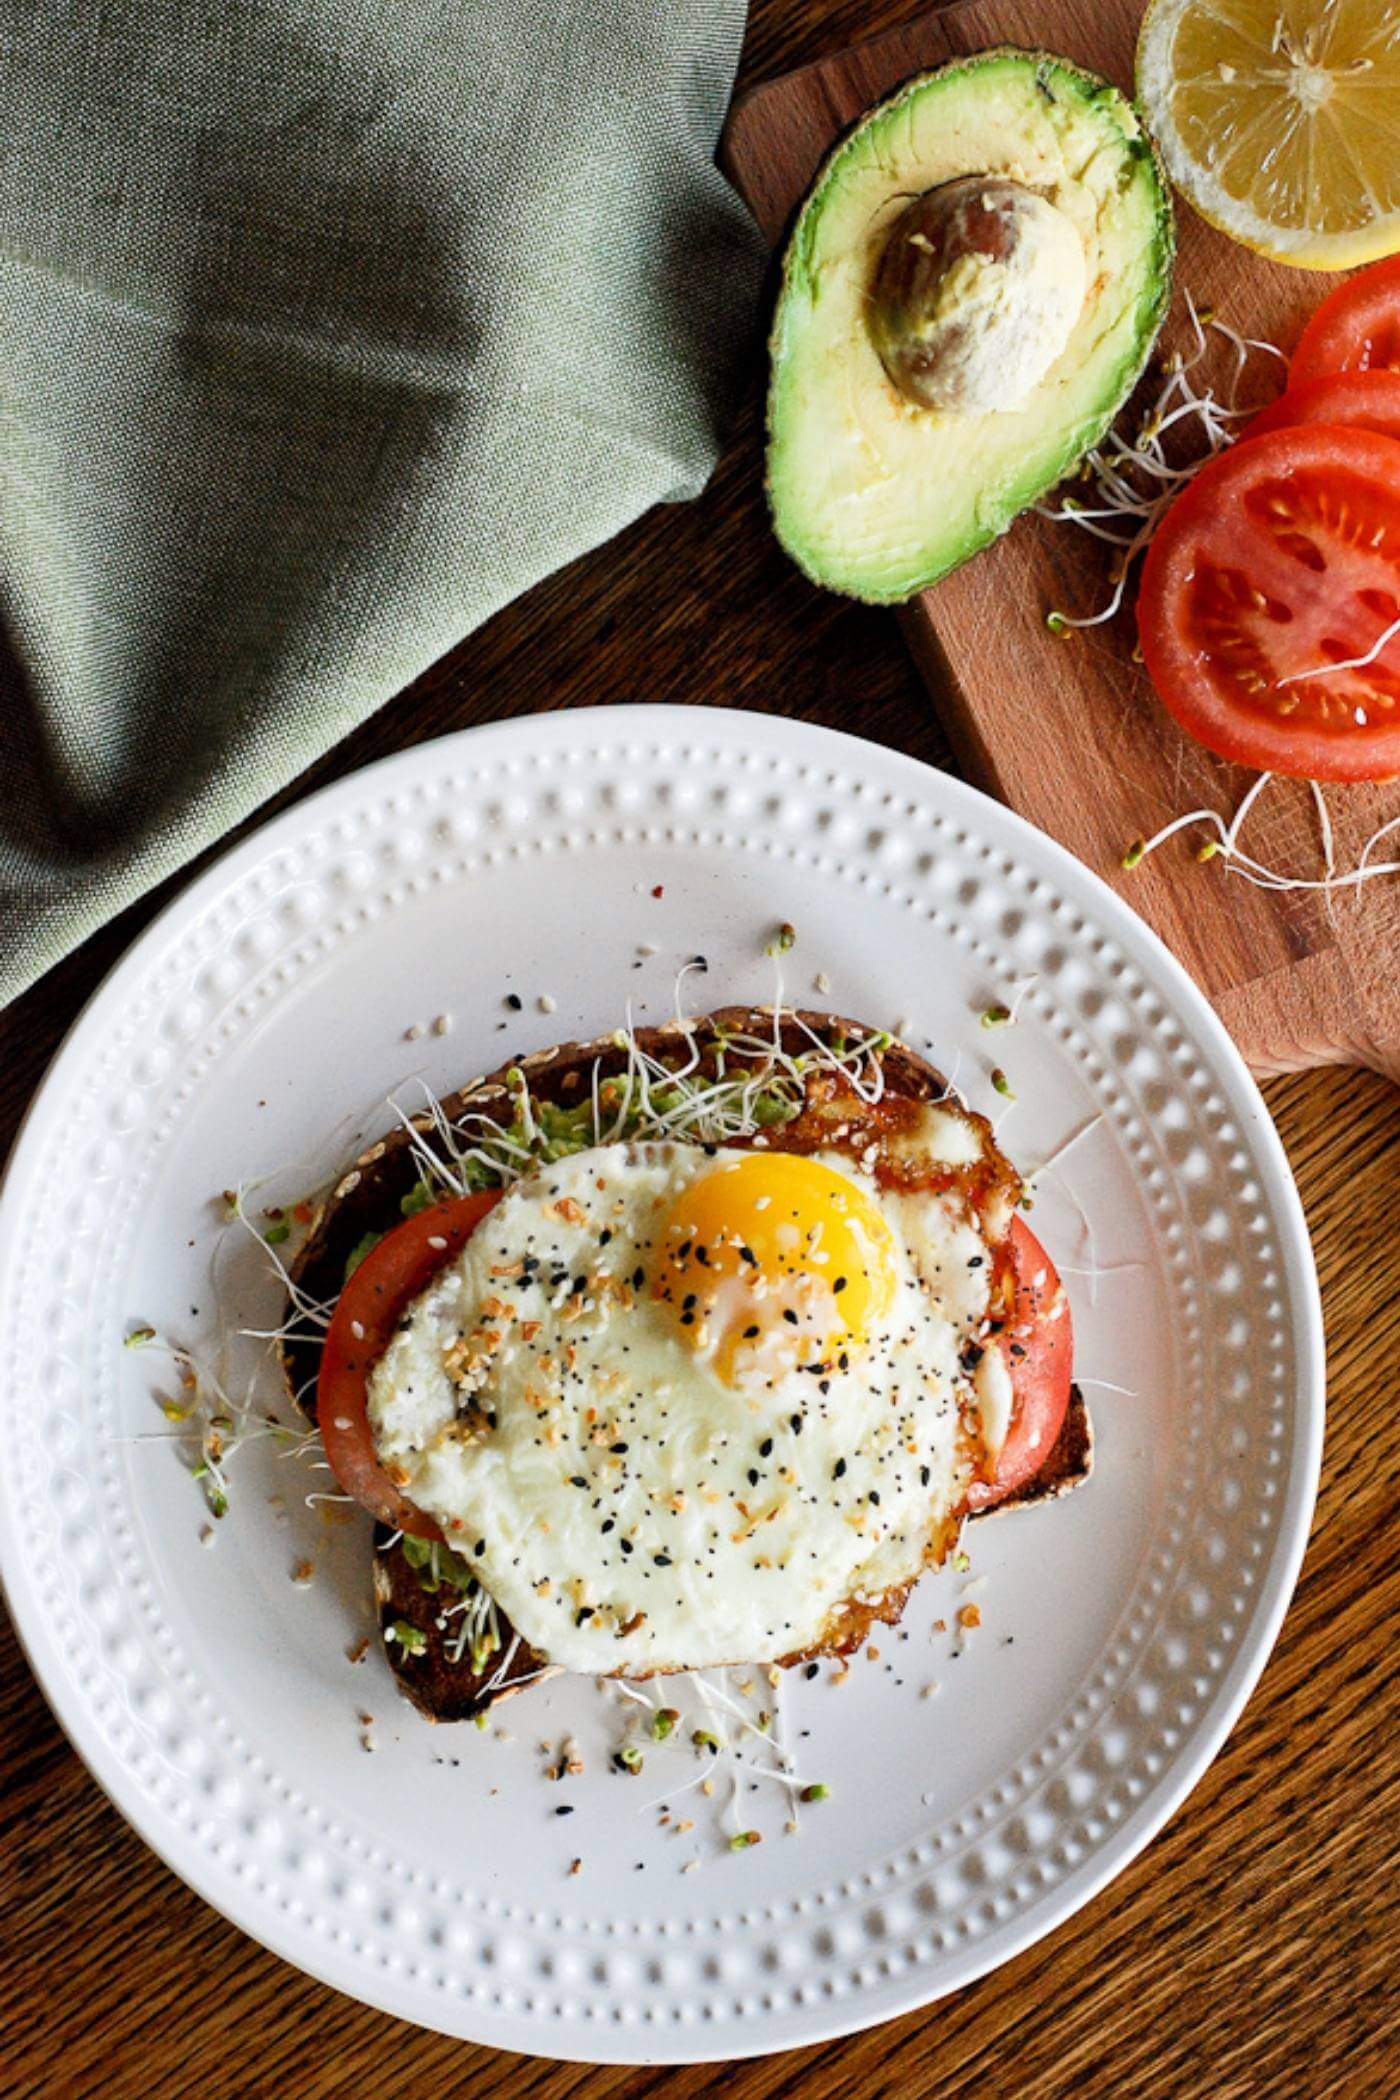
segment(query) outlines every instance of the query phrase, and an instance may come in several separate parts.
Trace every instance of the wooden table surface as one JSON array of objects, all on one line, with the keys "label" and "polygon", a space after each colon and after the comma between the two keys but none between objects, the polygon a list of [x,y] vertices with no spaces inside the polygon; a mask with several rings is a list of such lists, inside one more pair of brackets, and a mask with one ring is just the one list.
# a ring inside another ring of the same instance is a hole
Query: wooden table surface
[{"label": "wooden table surface", "polygon": [[[716,2069],[588,2069],[508,2056],[420,2032],[340,1996],[282,1964],[208,1909],[150,1854],[89,1780],[48,1711],[7,1624],[0,1622],[0,2093],[309,2100],[616,2095],[701,2096],[722,2080],[736,2100],[798,2095],[1111,2100],[1394,2095],[1400,2084],[1400,1694],[1394,1658],[1400,1616],[1399,1239],[1400,1099],[1378,1078],[1334,1070],[1268,1082],[1265,1092],[1300,1182],[1321,1274],[1329,1340],[1329,1420],[1321,1498],[1300,1589],[1260,1686],[1216,1765],[1144,1856],[1051,1939],[957,1997],[851,2040]],[[710,491],[693,507],[664,509],[507,609],[289,791],[284,800],[420,738],[510,715],[633,698],[750,707],[849,729],[942,766],[951,758],[890,615],[818,595],[787,565],[768,535],[762,504],[757,381]],[[0,1016],[0,1155],[63,1033],[99,979],[165,897],[163,892],[127,913]],[[877,0],[757,0],[741,78],[747,83],[907,17],[916,9]]]}]

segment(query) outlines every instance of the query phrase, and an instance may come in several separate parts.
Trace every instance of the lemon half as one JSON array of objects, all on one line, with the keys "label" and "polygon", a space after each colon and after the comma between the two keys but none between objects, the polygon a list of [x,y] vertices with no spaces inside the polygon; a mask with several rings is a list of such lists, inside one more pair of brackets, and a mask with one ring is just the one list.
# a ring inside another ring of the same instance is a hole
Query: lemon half
[{"label": "lemon half", "polygon": [[1137,54],[1137,93],[1173,181],[1205,219],[1241,243],[1279,262],[1325,271],[1351,268],[1400,250],[1400,0],[1152,0],[1143,19]]}]

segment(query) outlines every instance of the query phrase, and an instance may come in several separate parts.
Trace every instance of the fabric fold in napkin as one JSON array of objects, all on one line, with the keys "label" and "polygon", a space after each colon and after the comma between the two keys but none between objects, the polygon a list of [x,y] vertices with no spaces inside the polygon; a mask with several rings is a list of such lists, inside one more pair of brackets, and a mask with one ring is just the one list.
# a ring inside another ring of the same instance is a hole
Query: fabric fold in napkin
[{"label": "fabric fold in napkin", "polygon": [[741,0],[243,0],[231,7],[181,0],[0,0],[0,622],[0,998],[8,998],[121,906],[214,840],[510,598],[661,501],[693,496],[706,479],[750,338],[764,255],[757,232],[712,163],[744,26]]}]

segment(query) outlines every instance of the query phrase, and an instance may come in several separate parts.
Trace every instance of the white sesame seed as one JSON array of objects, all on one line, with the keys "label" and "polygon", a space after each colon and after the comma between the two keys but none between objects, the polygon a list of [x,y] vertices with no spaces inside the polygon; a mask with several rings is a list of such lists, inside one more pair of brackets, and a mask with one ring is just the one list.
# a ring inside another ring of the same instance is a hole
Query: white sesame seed
[{"label": "white sesame seed", "polygon": [[441,1037],[447,1035],[453,1027],[453,1017],[449,1012],[439,1013],[432,1025],[434,1035]]},{"label": "white sesame seed", "polygon": [[813,983],[813,988],[818,994],[827,995],[831,989],[831,981],[826,972],[822,971],[816,974]]},{"label": "white sesame seed", "polygon": [[538,1010],[543,1014],[552,1014],[556,1009],[556,1001],[550,994],[541,994],[537,1001]]},{"label": "white sesame seed", "polygon": [[415,1042],[421,1039],[425,1032],[423,1024],[415,1021],[404,1030],[404,1039],[409,1042]]},{"label": "white sesame seed", "polygon": [[350,1322],[352,1336],[357,1341],[364,1341],[366,1332],[362,1323],[357,1318]]},{"label": "white sesame seed", "polygon": [[445,1250],[448,1244],[447,1240],[443,1235],[429,1235],[427,1245],[436,1251]]}]

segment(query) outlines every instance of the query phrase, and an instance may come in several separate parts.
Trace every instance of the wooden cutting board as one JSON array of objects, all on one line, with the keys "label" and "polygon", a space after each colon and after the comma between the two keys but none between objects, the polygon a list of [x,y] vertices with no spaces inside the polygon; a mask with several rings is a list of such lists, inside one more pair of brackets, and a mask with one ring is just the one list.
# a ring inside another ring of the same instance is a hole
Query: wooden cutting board
[{"label": "wooden cutting board", "polygon": [[[1130,609],[1110,625],[1061,641],[1045,628],[1046,611],[1092,612],[1108,598],[1107,552],[1075,528],[1023,516],[1002,540],[901,611],[907,638],[969,774],[1107,878],[1196,975],[1257,1072],[1339,1062],[1365,1063],[1400,1082],[1400,876],[1331,895],[1264,892],[1193,852],[1204,831],[1175,839],[1131,873],[1119,865],[1127,844],[1199,805],[1232,813],[1253,779],[1182,738],[1133,659],[1134,628]],[[776,245],[828,150],[852,121],[911,73],[998,42],[1051,50],[1090,67],[1130,92],[1140,0],[970,0],[752,90],[734,106],[722,145],[721,162]],[[1181,287],[1241,331],[1288,347],[1331,279],[1269,264],[1215,233],[1178,199],[1177,295],[1161,349],[1188,341]],[[1322,873],[1317,810],[1306,785],[1274,780],[1262,793],[1240,843],[1268,866],[1295,873]],[[1400,786],[1328,789],[1338,867],[1350,867],[1374,827],[1400,812]],[[1260,359],[1258,400],[1277,390],[1275,361]],[[1228,379],[1227,352],[1210,368]],[[857,695],[850,728],[860,730]]]}]

